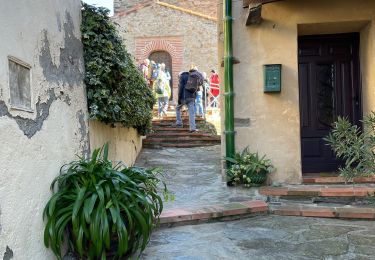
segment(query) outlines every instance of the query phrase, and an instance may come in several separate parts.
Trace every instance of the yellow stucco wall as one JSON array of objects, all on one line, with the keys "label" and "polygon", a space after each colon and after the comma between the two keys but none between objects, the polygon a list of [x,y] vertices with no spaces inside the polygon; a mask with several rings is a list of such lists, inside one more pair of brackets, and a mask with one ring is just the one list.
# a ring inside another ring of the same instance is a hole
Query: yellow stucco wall
[{"label": "yellow stucco wall", "polygon": [[120,161],[124,162],[127,166],[132,166],[134,163],[142,147],[142,142],[141,137],[138,133],[134,128],[127,128],[120,125],[116,125],[115,128],[95,120],[90,120],[89,125],[90,146],[92,151],[97,148],[102,147],[105,143],[109,142],[109,159],[116,162]]},{"label": "yellow stucco wall", "polygon": [[[250,127],[236,127],[236,149],[240,150],[247,146],[253,150],[267,155],[273,162],[277,169],[270,178],[272,182],[287,183],[299,183],[302,177],[301,168],[300,135],[299,95],[298,76],[298,35],[355,32],[360,32],[361,37],[360,56],[364,115],[375,108],[375,76],[373,72],[375,60],[373,51],[375,31],[372,22],[375,18],[375,1],[369,0],[285,0],[285,1],[268,4],[263,6],[262,16],[264,20],[260,25],[245,26],[248,10],[242,7],[242,1],[233,1],[233,34],[234,56],[239,59],[241,63],[234,66],[235,118],[250,119]],[[282,64],[282,90],[280,94],[263,94],[263,64]],[[219,37],[219,44],[223,45],[223,41]],[[219,49],[222,57],[222,45]]]}]

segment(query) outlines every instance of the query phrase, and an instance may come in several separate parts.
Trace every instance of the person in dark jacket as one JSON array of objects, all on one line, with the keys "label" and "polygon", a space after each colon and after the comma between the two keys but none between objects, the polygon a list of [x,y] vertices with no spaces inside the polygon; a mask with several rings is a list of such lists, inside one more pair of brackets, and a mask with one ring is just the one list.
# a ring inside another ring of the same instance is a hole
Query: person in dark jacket
[{"label": "person in dark jacket", "polygon": [[181,72],[179,76],[178,97],[178,104],[176,108],[176,124],[174,124],[178,127],[182,127],[183,125],[181,115],[181,109],[185,104],[188,108],[189,116],[190,132],[197,132],[195,121],[195,106],[196,92],[192,92],[186,89],[185,89],[190,73],[198,73],[198,76],[199,74],[203,83],[203,76],[198,72],[196,67],[192,66],[190,71],[188,72]]}]

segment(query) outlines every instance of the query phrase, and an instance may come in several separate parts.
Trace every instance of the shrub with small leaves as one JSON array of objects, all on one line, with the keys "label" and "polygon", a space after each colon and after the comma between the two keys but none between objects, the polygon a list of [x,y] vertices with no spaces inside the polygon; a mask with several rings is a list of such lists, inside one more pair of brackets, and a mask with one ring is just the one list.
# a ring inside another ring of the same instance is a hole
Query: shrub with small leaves
[{"label": "shrub with small leaves", "polygon": [[359,126],[351,124],[347,118],[339,117],[337,121],[334,124],[331,133],[324,139],[336,154],[336,156],[344,161],[344,165],[339,168],[340,174],[343,177],[348,181],[352,180],[356,177],[369,176],[375,174],[375,155],[374,151],[375,147],[375,113],[373,112],[363,119],[363,131]]},{"label": "shrub with small leaves", "polygon": [[109,10],[102,7],[95,7],[82,2],[82,25],[81,27],[84,52],[85,72],[85,82],[87,89],[88,102],[90,117],[107,124],[121,123],[127,127],[132,127],[138,130],[140,134],[144,134],[151,128],[152,110],[155,99],[150,88],[147,85],[141,74],[134,63],[132,57],[126,50],[115,26],[108,16]]}]

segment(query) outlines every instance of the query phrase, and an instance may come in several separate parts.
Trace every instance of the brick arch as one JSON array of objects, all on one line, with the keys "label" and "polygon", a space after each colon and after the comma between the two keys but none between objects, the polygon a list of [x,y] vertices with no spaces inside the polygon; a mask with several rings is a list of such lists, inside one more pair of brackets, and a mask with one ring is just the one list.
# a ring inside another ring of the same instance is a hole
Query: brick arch
[{"label": "brick arch", "polygon": [[174,36],[176,37],[153,37],[137,38],[135,47],[136,53],[135,52],[136,60],[139,62],[149,57],[152,52],[159,51],[166,51],[171,55],[172,59],[172,76],[174,84],[174,92],[173,90],[174,95],[173,100],[175,101],[177,100],[178,76],[179,72],[183,70],[183,44],[182,37]]}]

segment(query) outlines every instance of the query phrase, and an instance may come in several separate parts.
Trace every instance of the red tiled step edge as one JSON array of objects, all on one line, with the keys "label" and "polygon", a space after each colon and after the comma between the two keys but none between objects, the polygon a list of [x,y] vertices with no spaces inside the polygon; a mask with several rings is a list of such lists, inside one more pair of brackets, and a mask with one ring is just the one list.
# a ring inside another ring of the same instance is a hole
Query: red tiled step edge
[{"label": "red tiled step edge", "polygon": [[283,206],[275,206],[271,207],[270,212],[271,213],[276,215],[289,216],[317,217],[328,218],[334,218],[357,219],[362,219],[375,220],[375,208],[353,207],[339,207],[317,206],[295,205],[285,205]]},{"label": "red tiled step edge", "polygon": [[180,225],[185,223],[190,224],[193,222],[202,222],[216,219],[232,217],[246,216],[254,214],[268,213],[268,206],[266,202],[262,201],[245,201],[243,202],[235,202],[226,204],[209,206],[194,210],[182,209],[167,210],[163,211],[160,217],[160,225],[167,225],[178,224]]},{"label": "red tiled step edge", "polygon": [[[341,177],[337,176],[334,177],[304,177],[303,179],[303,183],[306,184],[341,184],[345,183],[345,179]],[[366,177],[354,178],[354,180],[347,183],[375,183],[375,176],[373,177]]]},{"label": "red tiled step edge", "polygon": [[370,195],[375,195],[375,187],[325,187],[303,186],[297,187],[261,187],[259,191],[261,195],[272,196],[295,196],[316,197],[366,197]]}]

